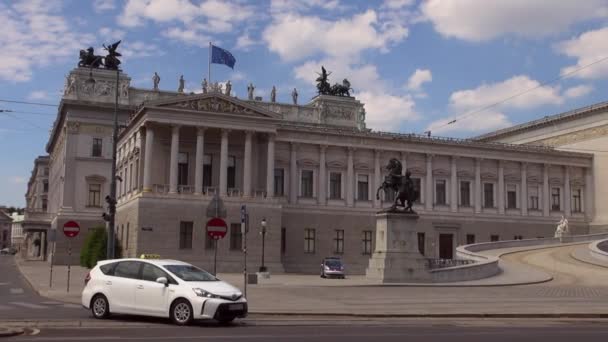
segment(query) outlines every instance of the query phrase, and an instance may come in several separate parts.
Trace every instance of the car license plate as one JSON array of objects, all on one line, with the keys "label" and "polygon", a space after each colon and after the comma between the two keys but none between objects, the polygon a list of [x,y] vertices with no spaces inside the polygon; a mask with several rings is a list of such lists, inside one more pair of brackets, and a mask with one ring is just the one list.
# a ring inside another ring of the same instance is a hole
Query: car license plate
[{"label": "car license plate", "polygon": [[243,310],[243,304],[230,304],[229,307],[229,311],[232,311]]}]

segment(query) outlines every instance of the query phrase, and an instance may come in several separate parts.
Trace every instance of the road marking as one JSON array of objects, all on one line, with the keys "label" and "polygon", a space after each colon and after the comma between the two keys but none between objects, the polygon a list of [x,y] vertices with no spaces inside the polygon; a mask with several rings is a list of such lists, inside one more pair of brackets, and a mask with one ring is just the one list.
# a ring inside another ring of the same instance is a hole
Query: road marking
[{"label": "road marking", "polygon": [[27,308],[34,309],[47,309],[48,307],[40,305],[30,303],[20,302],[11,302],[8,304],[10,304]]},{"label": "road marking", "polygon": [[54,301],[43,301],[45,302],[41,302],[41,304],[48,305],[61,305],[65,303]]},{"label": "road marking", "polygon": [[21,288],[11,288],[10,291],[11,294],[23,294],[24,292],[25,291]]}]

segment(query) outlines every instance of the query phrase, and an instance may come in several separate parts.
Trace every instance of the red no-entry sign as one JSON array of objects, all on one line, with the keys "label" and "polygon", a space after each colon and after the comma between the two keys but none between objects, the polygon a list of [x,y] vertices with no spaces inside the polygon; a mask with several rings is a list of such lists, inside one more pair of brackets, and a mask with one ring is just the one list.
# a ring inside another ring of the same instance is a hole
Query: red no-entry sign
[{"label": "red no-entry sign", "polygon": [[66,237],[70,238],[74,237],[78,235],[80,231],[80,227],[77,222],[73,221],[69,221],[64,224],[63,228],[63,232]]},{"label": "red no-entry sign", "polygon": [[206,227],[207,235],[212,238],[215,239],[219,239],[224,238],[227,232],[227,225],[226,223],[223,219],[219,218],[211,218],[207,223]]}]

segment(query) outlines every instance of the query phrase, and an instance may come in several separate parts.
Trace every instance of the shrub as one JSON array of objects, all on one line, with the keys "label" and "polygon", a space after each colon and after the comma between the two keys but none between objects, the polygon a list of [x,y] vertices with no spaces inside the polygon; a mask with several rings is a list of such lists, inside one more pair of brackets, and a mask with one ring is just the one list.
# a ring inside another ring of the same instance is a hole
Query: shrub
[{"label": "shrub", "polygon": [[[80,265],[92,269],[97,263],[99,261],[107,259],[106,251],[107,249],[107,235],[105,227],[97,227],[92,229],[91,229],[86,237],[85,241],[81,250],[80,259]],[[119,241],[115,238],[115,258],[120,258],[122,249]]]}]

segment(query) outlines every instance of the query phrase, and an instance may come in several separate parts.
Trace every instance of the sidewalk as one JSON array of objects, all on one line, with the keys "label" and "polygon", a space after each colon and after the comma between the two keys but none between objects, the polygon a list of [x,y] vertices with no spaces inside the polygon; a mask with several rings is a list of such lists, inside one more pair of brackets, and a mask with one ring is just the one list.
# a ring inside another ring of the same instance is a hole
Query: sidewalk
[{"label": "sidewalk", "polygon": [[[363,276],[353,276],[346,279],[322,279],[318,276],[309,275],[273,274],[270,279],[261,279],[258,285],[248,285],[247,294],[251,314],[278,315],[326,315],[384,317],[555,317],[608,317],[608,287],[582,287],[575,284],[555,286],[545,282],[551,279],[551,275],[537,268],[510,260],[501,260],[502,273],[498,276],[477,281],[445,284],[419,284],[381,285],[369,281]],[[56,266],[53,270],[53,288],[49,287],[49,264],[41,262],[27,262],[19,260],[18,265],[25,277],[41,295],[57,300],[80,304],[80,293],[84,285],[83,280],[87,271],[80,267],[72,267],[72,277],[70,293],[66,292],[67,266]],[[243,274],[218,274],[219,278],[243,289]],[[524,282],[540,284],[521,286],[499,286],[516,284]],[[495,251],[491,252],[501,254],[514,250]]]}]

